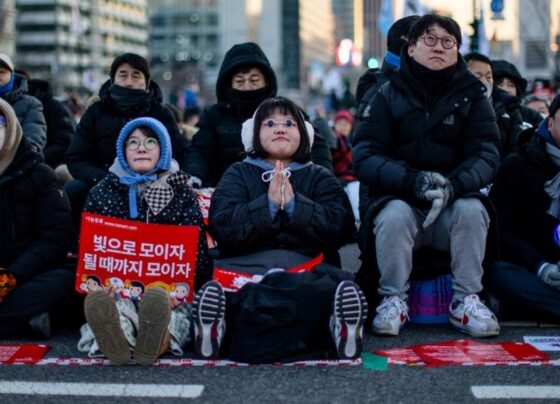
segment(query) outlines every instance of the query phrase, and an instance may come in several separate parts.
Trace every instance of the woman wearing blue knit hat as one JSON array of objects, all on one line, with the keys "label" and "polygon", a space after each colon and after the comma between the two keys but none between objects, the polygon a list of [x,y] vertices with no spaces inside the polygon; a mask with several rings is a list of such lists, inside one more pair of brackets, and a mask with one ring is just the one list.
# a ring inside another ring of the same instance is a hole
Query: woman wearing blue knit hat
[{"label": "woman wearing blue knit hat", "polygon": [[[151,223],[198,226],[202,227],[202,219],[196,195],[188,184],[188,175],[179,170],[179,165],[172,157],[172,149],[169,135],[164,125],[154,118],[142,117],[131,121],[122,128],[116,143],[116,157],[106,177],[90,191],[83,211],[107,216]],[[159,287],[147,288],[140,302],[129,299],[116,299],[103,289],[88,294],[84,304],[84,310],[88,323],[82,327],[78,349],[88,353],[90,357],[105,356],[115,365],[126,364],[133,354],[136,363],[150,365],[160,356],[168,351],[181,356],[184,348],[190,340],[190,304],[177,301],[173,305],[166,290]],[[197,259],[196,284],[204,280],[207,263],[207,249],[204,231],[200,231]]]}]

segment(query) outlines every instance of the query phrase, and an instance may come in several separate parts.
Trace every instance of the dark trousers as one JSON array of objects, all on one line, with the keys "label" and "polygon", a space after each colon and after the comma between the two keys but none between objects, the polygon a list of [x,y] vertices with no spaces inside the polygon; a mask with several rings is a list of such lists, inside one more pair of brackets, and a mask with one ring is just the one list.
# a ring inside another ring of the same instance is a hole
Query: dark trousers
[{"label": "dark trousers", "polygon": [[[36,315],[46,312],[52,313],[59,310],[70,302],[78,294],[74,291],[75,273],[73,270],[61,268],[52,270],[39,275],[24,284],[16,286],[16,288],[9,293],[0,305],[0,338],[4,338],[10,336],[23,332],[29,319]],[[64,310],[67,316],[74,308],[65,307]]]},{"label": "dark trousers", "polygon": [[499,261],[493,264],[488,274],[488,287],[490,292],[497,296],[500,302],[500,307],[504,309],[504,315],[507,317],[533,317],[522,319],[539,320],[547,320],[560,321],[560,290],[552,287],[543,282],[533,273],[529,272],[526,268],[503,261]]}]

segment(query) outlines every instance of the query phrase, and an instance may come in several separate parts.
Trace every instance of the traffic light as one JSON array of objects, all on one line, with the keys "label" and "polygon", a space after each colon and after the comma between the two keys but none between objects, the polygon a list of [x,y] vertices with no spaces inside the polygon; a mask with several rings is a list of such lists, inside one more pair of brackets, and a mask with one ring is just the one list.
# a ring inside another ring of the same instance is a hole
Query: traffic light
[{"label": "traffic light", "polygon": [[478,52],[479,50],[479,40],[478,33],[479,21],[477,18],[473,18],[475,19],[469,24],[473,29],[473,33],[470,37],[470,51],[473,52]]}]

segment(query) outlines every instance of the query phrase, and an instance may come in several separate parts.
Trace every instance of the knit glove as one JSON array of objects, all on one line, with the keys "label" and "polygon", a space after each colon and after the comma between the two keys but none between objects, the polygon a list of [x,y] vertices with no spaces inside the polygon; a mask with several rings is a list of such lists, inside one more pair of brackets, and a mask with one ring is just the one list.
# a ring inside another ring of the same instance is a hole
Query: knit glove
[{"label": "knit glove", "polygon": [[444,186],[446,182],[446,178],[440,174],[436,172],[424,171],[420,171],[417,176],[414,186],[414,195],[420,199],[428,201],[431,201],[436,198],[441,194],[435,193],[433,191]]},{"label": "knit glove", "polygon": [[441,175],[446,183],[434,190],[427,192],[427,197],[432,198],[432,205],[430,210],[423,224],[424,229],[428,227],[436,221],[440,214],[446,206],[448,206],[449,202],[453,200],[454,194],[452,186],[449,180]]},{"label": "knit glove", "polygon": [[537,274],[540,279],[544,282],[553,287],[560,289],[560,269],[558,264],[546,263],[542,264],[538,270]]},{"label": "knit glove", "polygon": [[15,276],[9,273],[0,270],[0,303],[3,303],[2,302],[9,292],[13,290],[16,286],[16,280]]}]

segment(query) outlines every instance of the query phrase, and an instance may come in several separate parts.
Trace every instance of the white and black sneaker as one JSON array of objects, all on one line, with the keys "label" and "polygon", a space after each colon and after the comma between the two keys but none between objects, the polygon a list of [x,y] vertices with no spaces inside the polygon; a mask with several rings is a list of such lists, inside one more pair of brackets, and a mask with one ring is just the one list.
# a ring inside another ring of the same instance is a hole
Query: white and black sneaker
[{"label": "white and black sneaker", "polygon": [[224,291],[220,284],[215,281],[209,281],[198,291],[194,298],[193,305],[194,328],[195,338],[195,351],[197,355],[203,358],[216,358],[219,353],[220,347],[225,331],[225,319],[224,321],[226,301]]},{"label": "white and black sneaker", "polygon": [[362,342],[363,324],[367,316],[367,302],[363,293],[357,284],[351,281],[343,281],[338,286],[335,293],[333,314],[330,320],[331,333],[334,340],[339,358],[344,359],[353,359],[358,357],[362,351]]}]

